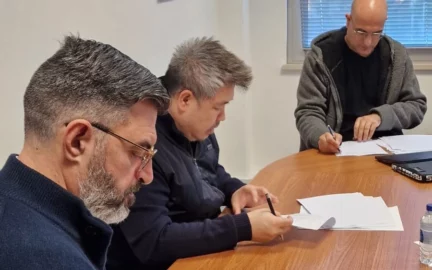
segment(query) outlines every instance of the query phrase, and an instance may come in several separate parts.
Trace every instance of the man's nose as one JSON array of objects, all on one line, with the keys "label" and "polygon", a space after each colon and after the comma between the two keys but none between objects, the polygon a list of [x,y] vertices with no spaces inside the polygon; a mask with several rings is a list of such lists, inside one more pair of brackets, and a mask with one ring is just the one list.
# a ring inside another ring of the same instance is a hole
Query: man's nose
[{"label": "man's nose", "polygon": [[140,181],[142,181],[144,185],[150,184],[153,180],[153,176],[152,161],[150,160],[143,169],[138,172],[137,177]]}]

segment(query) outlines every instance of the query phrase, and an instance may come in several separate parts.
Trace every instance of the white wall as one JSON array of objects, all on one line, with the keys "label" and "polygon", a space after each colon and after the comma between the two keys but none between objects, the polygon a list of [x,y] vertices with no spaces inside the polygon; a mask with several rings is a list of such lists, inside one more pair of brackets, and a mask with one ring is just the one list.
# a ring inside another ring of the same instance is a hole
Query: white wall
[{"label": "white wall", "polygon": [[[126,1],[106,0],[91,1],[79,0],[74,1],[42,0],[36,1],[14,0],[0,0],[0,111],[0,120],[2,124],[2,136],[0,142],[0,163],[4,162],[9,153],[20,151],[23,138],[23,122],[22,95],[31,75],[37,67],[58,48],[58,42],[64,34],[80,32],[82,37],[95,39],[112,44],[151,70],[157,75],[163,74],[175,45],[192,36],[215,35],[229,48],[252,65],[254,76],[252,87],[248,93],[237,93],[234,102],[227,107],[227,120],[216,130],[221,150],[221,162],[230,173],[243,179],[251,178],[264,166],[278,159],[298,151],[299,138],[293,113],[296,106],[296,90],[300,72],[282,73],[281,68],[286,62],[287,23],[286,0],[173,0],[158,4],[156,0],[130,0]],[[432,101],[432,77],[430,73],[417,74],[423,91]],[[429,111],[424,122],[412,132],[432,134]]]},{"label": "white wall", "polygon": [[[299,146],[299,136],[295,124],[294,111],[297,102],[296,93],[300,71],[282,72],[281,68],[287,61],[287,0],[273,0],[269,1],[257,0],[231,0],[232,6],[241,3],[248,12],[238,12],[235,16],[230,13],[219,14],[218,19],[227,21],[231,20],[229,16],[242,17],[250,25],[246,28],[248,39],[243,49],[249,53],[248,58],[250,59],[255,77],[252,87],[247,95],[246,113],[245,120],[249,124],[243,127],[246,133],[249,165],[248,163],[247,177],[251,178],[264,166],[282,157],[298,152]],[[431,101],[432,99],[432,77],[430,72],[417,72],[418,79],[422,90]],[[432,134],[431,111],[429,111],[421,125],[407,133],[417,133]],[[231,30],[218,29],[218,34]],[[226,43],[230,41],[221,36],[221,40]],[[231,121],[230,118],[234,112],[230,112],[227,122]],[[241,132],[237,129],[231,136]],[[240,109],[236,108],[236,113],[241,114]],[[240,153],[238,156],[244,158]],[[231,41],[236,39],[231,37]]]},{"label": "white wall", "polygon": [[90,38],[111,44],[130,56],[148,68],[157,75],[162,75],[166,69],[174,47],[186,39],[196,36],[214,35],[216,28],[216,0],[172,0],[158,4],[156,0],[130,0],[126,1],[110,0],[40,0],[36,1],[20,0],[0,0],[0,120],[2,124],[0,146],[0,165],[4,162],[10,153],[18,153],[21,149],[23,138],[23,116],[22,97],[31,76],[38,66],[58,49],[63,36],[72,33],[78,33],[84,38]]}]

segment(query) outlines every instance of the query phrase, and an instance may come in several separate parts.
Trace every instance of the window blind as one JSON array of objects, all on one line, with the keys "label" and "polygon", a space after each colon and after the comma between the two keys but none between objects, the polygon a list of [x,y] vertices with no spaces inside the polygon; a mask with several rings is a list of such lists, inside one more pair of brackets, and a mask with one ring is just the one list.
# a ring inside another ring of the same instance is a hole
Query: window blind
[{"label": "window blind", "polygon": [[[388,0],[388,18],[383,33],[404,44],[407,48],[432,48],[432,0]],[[352,0],[300,0],[301,15],[302,41],[303,48],[309,48],[312,40],[320,34],[330,30],[338,29],[346,25],[346,21],[345,14],[350,13]]]}]

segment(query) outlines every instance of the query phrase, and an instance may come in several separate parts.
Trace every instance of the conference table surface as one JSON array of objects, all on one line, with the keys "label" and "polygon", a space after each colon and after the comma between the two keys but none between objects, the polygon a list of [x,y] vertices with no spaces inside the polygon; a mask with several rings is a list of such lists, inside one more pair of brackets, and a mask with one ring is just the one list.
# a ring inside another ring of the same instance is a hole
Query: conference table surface
[{"label": "conference table surface", "polygon": [[241,243],[233,250],[201,256],[177,260],[170,269],[174,270],[179,269],[284,269],[428,269],[419,260],[419,247],[412,242],[419,240],[420,217],[424,214],[427,203],[432,202],[432,183],[420,183],[392,171],[390,166],[377,162],[373,156],[353,157],[339,157],[321,154],[314,150],[308,150],[281,159],[267,166],[258,173],[250,183],[266,187],[279,198],[280,202],[274,206],[282,214],[299,213],[300,206],[296,199],[329,194],[359,192],[366,196],[381,196],[388,206],[398,206],[403,225],[405,231],[360,231],[304,230],[294,228],[284,236],[284,241],[278,239],[264,244],[249,242]]}]

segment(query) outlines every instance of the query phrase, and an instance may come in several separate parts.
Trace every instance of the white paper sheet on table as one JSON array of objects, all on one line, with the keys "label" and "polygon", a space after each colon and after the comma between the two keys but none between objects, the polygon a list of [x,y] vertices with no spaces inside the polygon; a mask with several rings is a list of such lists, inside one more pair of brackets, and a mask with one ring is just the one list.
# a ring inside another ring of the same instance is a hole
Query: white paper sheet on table
[{"label": "white paper sheet on table", "polygon": [[[394,206],[392,207],[388,207],[390,213],[394,222],[394,224],[390,226],[386,225],[378,225],[366,227],[356,228],[357,227],[349,228],[334,228],[330,227],[325,229],[338,230],[355,230],[376,231],[404,231],[403,224],[399,213],[398,206]],[[302,205],[300,208],[300,213],[305,215],[309,214],[309,213]]]},{"label": "white paper sheet on table", "polygon": [[[388,208],[387,206],[381,197],[376,197],[364,196],[360,193],[346,193],[342,194],[333,194],[308,198],[302,199],[298,199],[298,201],[307,212],[313,215],[318,215],[324,217],[335,217],[335,223],[332,229],[352,229],[375,230],[374,228],[379,228],[376,230],[403,230],[398,208]],[[303,209],[301,213],[305,212]]]},{"label": "white paper sheet on table", "polygon": [[314,197],[296,200],[307,209],[309,213],[316,215],[334,217],[336,221],[335,228],[340,227],[353,227],[367,219],[367,215],[362,211],[363,207],[362,203],[364,199],[362,193],[349,193],[345,194],[334,194]]},{"label": "white paper sheet on table", "polygon": [[342,143],[340,147],[340,152],[335,155],[337,156],[359,156],[370,155],[385,154],[389,154],[381,148],[378,144],[378,140],[371,140],[369,141],[362,142],[352,141],[347,141]]},{"label": "white paper sheet on table", "polygon": [[307,213],[296,213],[298,214],[282,215],[282,217],[286,217],[291,216],[293,219],[293,226],[296,227],[304,229],[316,230],[321,229],[327,229],[333,227],[335,223],[335,219],[332,217],[323,217],[315,215],[311,215]]},{"label": "white paper sheet on table", "polygon": [[388,149],[394,154],[405,153],[419,152],[426,151],[432,151],[432,135],[398,135],[396,136],[388,136],[382,137],[378,140],[378,144],[382,145]]}]

